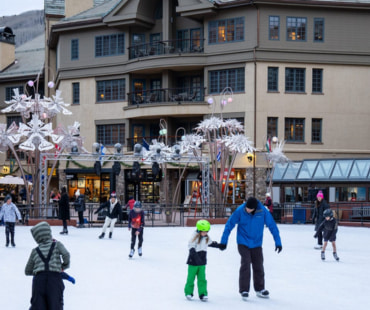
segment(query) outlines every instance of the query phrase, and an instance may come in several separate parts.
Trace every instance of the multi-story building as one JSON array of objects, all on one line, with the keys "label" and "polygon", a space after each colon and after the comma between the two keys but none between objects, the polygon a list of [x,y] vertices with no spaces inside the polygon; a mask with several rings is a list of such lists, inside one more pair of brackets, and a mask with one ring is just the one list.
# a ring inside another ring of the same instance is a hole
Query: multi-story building
[{"label": "multi-story building", "polygon": [[[77,7],[73,1],[45,1],[47,36],[46,65],[56,70],[53,74],[66,102],[70,102],[74,118],[81,122],[81,135],[85,137],[86,149],[96,141],[109,148],[119,141],[129,153],[134,144],[158,138],[160,120],[166,120],[168,135],[174,139],[178,128],[184,128],[188,134],[205,118],[221,112],[220,105],[210,106],[206,98],[211,95],[218,101],[225,86],[233,89],[233,102],[222,108],[223,118],[236,118],[244,123],[246,135],[252,139],[258,151],[250,161],[240,154],[235,164],[235,178],[229,186],[229,202],[238,203],[251,193],[260,198],[264,196],[269,167],[264,151],[267,138],[277,137],[278,141],[286,140],[284,152],[292,162],[288,167],[293,173],[288,177],[274,178],[274,200],[286,201],[309,200],[309,189],[321,187],[330,191],[330,200],[347,200],[354,192],[360,200],[369,200],[370,141],[368,137],[370,109],[367,102],[370,95],[368,84],[370,73],[370,42],[367,30],[370,26],[370,4],[366,1],[275,1],[141,0],[79,1]],[[69,186],[72,191],[79,182],[91,191],[109,192],[109,168],[103,170],[102,178],[97,179],[94,170],[69,165],[68,169],[60,165],[60,174],[71,178]],[[134,191],[137,198],[147,202],[157,201],[160,183],[152,180],[139,183],[130,181],[128,170],[122,170],[117,186],[127,199]],[[197,173],[189,173],[185,180],[182,200],[193,192]],[[299,177],[300,166],[310,168],[306,177]],[[67,124],[73,119],[59,116],[57,122]],[[170,179],[176,179],[176,169],[169,169]],[[315,172],[321,169],[325,172],[321,178],[315,178]],[[51,70],[45,70],[46,81],[52,77]],[[350,172],[355,169],[360,171],[353,179]]]}]

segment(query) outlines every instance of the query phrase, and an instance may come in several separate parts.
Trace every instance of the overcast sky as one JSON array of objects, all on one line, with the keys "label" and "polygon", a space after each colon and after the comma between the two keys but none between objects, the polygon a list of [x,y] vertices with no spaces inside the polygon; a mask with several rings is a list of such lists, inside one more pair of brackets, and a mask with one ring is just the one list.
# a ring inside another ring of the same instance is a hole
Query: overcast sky
[{"label": "overcast sky", "polygon": [[24,12],[32,10],[40,10],[44,9],[44,0],[10,0],[12,1],[7,1],[6,6],[4,2],[3,4],[0,8],[0,16],[18,15]]}]

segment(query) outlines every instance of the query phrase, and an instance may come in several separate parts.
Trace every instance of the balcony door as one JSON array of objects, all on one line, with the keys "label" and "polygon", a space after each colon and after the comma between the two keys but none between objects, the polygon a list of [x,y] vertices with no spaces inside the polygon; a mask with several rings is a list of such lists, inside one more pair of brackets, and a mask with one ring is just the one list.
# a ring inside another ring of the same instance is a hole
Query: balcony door
[{"label": "balcony door", "polygon": [[146,91],[146,81],[143,79],[133,79],[132,84],[132,90],[133,96],[132,101],[136,103],[136,104],[145,103]]}]

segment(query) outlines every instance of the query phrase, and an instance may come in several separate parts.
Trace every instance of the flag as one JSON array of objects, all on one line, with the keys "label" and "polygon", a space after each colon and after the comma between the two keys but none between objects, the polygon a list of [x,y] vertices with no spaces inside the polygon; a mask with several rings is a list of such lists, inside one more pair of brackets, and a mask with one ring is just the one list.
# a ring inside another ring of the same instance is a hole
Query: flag
[{"label": "flag", "polygon": [[149,150],[149,145],[145,139],[143,139],[143,141],[142,146],[147,150]]},{"label": "flag", "polygon": [[269,137],[266,142],[266,149],[268,153],[271,152],[271,140]]},{"label": "flag", "polygon": [[221,151],[219,151],[217,155],[217,161],[219,162],[221,159]]},{"label": "flag", "polygon": [[[105,155],[106,149],[101,143],[100,150],[100,155]],[[99,158],[99,159],[101,163],[102,165],[104,161],[102,157]]]}]

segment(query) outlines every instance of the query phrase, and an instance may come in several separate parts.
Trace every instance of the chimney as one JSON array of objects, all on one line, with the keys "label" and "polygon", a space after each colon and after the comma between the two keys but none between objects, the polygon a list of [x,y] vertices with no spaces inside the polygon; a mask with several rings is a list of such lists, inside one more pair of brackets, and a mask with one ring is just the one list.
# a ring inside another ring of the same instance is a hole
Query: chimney
[{"label": "chimney", "polygon": [[9,66],[14,63],[15,59],[15,36],[13,33],[12,29],[9,27],[0,27],[0,72],[7,68]]}]

